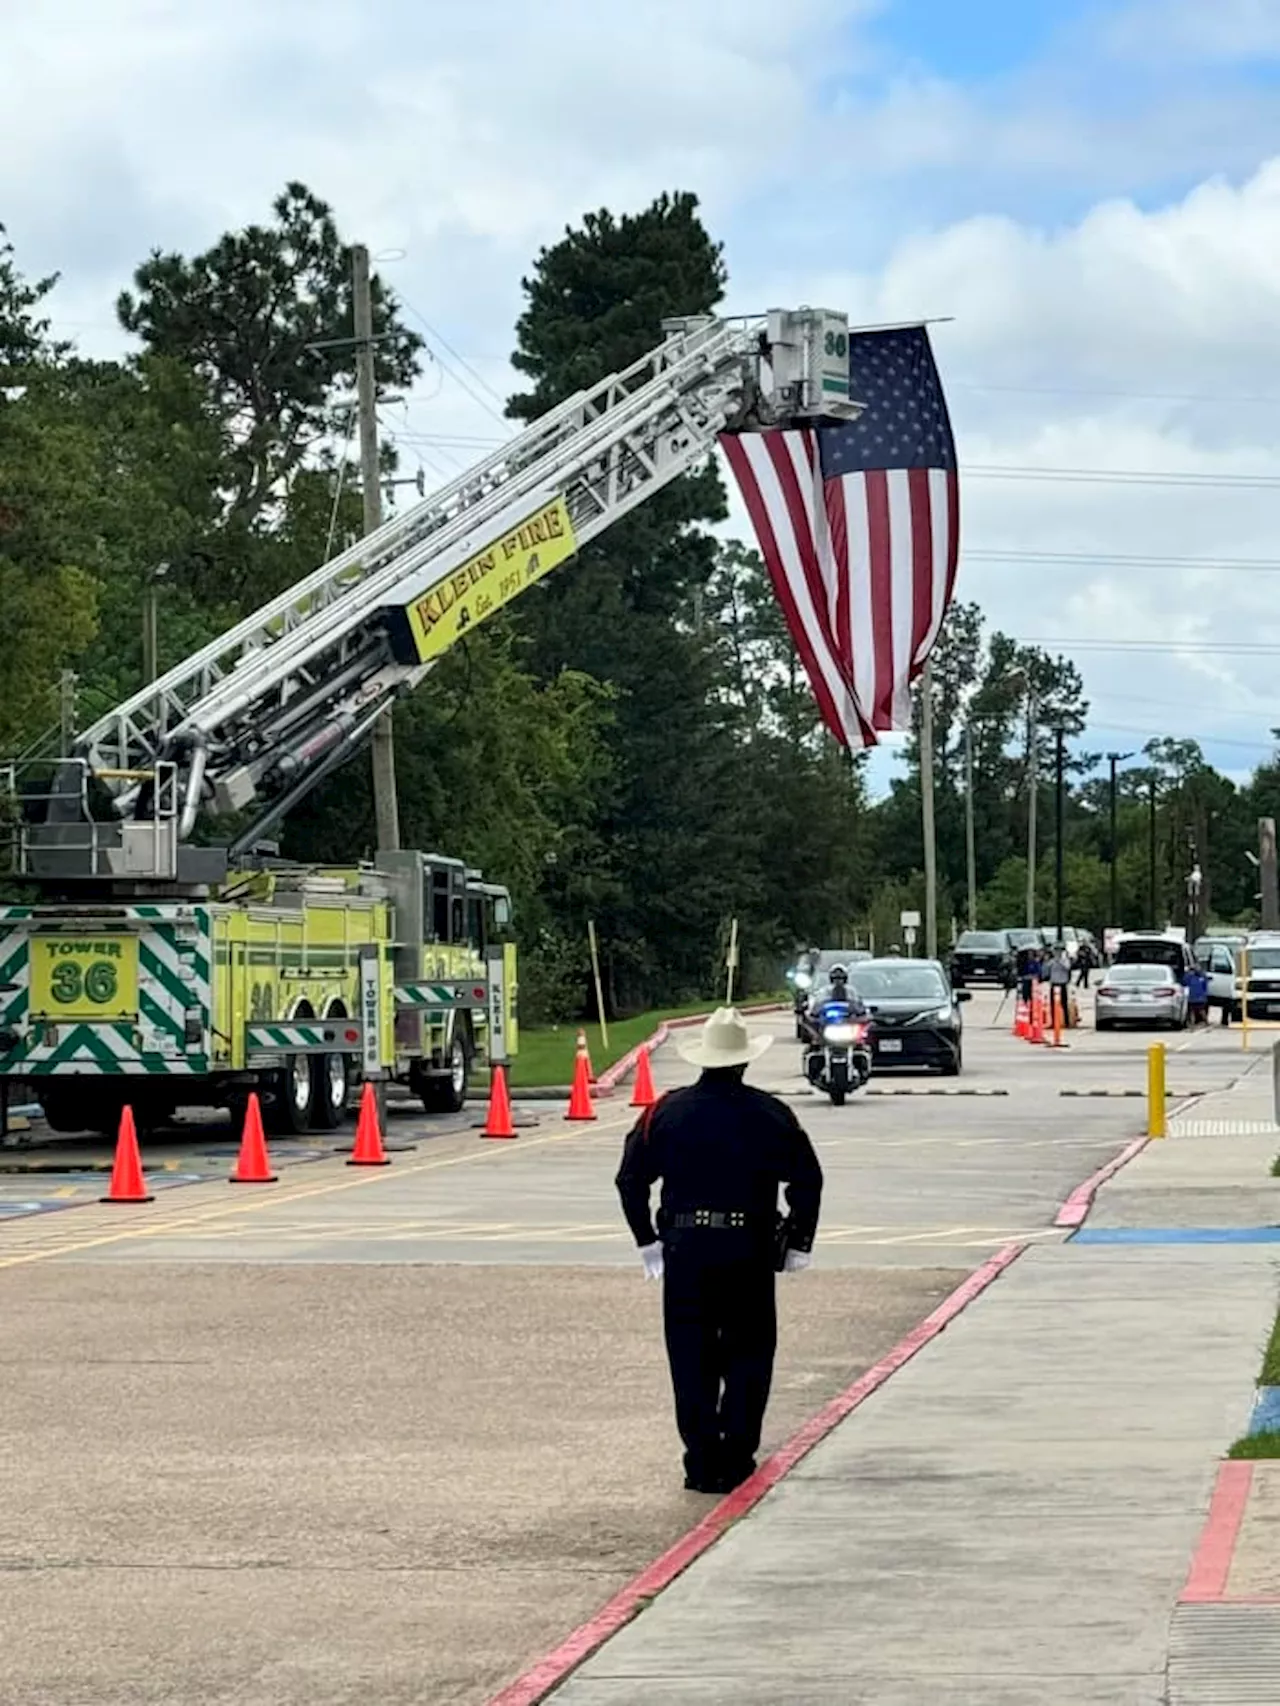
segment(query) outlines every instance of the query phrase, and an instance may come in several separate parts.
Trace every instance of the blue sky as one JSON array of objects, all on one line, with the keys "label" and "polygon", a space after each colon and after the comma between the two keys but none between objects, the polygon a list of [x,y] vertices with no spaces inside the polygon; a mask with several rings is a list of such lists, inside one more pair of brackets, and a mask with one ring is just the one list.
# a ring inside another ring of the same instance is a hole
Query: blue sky
[{"label": "blue sky", "polygon": [[[733,309],[824,301],[863,321],[951,315],[934,336],[964,464],[961,595],[981,602],[992,625],[1076,655],[1095,714],[1087,745],[1131,747],[1151,733],[1199,734],[1213,762],[1238,773],[1268,750],[1280,647],[1280,488],[1221,483],[1280,469],[1280,140],[1276,125],[1280,24],[1278,0],[969,0],[632,0],[623,8],[586,0],[492,0],[466,7],[440,0],[112,0],[47,0],[6,20],[8,146],[0,159],[0,216],[29,271],[62,270],[54,307],[61,328],[103,354],[122,347],[111,303],[151,247],[203,248],[229,226],[264,217],[286,179],[299,177],[332,204],[344,233],[386,256],[385,276],[446,341],[419,388],[382,421],[406,464],[437,484],[500,438],[520,280],[538,249],[592,207],[638,208],[666,188],[693,188],[726,252]],[[1174,473],[1181,484],[1067,481],[1069,469]],[[1224,557],[1263,566],[1219,572],[1203,566]],[[894,761],[881,751],[872,766],[882,786]],[[1016,480],[981,470],[1020,467]]]}]

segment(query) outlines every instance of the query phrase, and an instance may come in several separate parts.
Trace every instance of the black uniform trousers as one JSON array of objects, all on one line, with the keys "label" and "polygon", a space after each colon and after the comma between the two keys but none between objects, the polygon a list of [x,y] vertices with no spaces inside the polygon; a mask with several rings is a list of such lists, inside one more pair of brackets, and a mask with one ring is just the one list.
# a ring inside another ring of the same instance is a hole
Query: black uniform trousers
[{"label": "black uniform trousers", "polygon": [[753,1471],[771,1384],[776,1342],[775,1272],[770,1248],[730,1230],[675,1231],[664,1243],[664,1333],[674,1392],[677,1427],[684,1445],[685,1477],[702,1485],[737,1484]]}]

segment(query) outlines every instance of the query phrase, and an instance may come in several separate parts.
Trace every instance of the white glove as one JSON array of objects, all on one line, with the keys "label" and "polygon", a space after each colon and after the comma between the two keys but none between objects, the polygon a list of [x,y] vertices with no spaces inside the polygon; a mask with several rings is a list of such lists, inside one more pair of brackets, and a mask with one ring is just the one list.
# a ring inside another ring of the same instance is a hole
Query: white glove
[{"label": "white glove", "polygon": [[640,1251],[646,1280],[656,1280],[662,1278],[664,1271],[663,1247],[660,1241],[640,1248]]},{"label": "white glove", "polygon": [[811,1266],[812,1256],[810,1252],[790,1249],[785,1252],[784,1263],[784,1271],[789,1273],[803,1271]]}]

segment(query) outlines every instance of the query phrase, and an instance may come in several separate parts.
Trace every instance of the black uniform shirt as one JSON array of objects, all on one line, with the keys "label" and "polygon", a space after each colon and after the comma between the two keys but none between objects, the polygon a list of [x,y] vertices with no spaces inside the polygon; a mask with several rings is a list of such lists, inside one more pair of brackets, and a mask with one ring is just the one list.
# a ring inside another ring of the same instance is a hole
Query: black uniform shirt
[{"label": "black uniform shirt", "polygon": [[717,1213],[743,1211],[771,1238],[775,1224],[779,1185],[784,1185],[790,1220],[787,1244],[798,1251],[811,1251],[816,1231],[824,1176],[809,1139],[790,1109],[777,1098],[744,1083],[736,1072],[704,1072],[696,1084],[670,1092],[640,1119],[627,1137],[616,1183],[627,1221],[639,1247],[657,1241],[650,1205],[651,1186],[662,1179],[658,1227],[669,1229],[672,1215],[707,1210]]}]

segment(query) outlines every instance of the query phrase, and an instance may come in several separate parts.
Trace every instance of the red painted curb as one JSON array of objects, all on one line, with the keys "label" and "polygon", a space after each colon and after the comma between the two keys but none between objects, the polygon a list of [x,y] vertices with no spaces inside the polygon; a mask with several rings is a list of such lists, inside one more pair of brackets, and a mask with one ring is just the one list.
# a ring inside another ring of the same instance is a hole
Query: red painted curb
[{"label": "red painted curb", "polygon": [[700,1522],[617,1593],[606,1605],[545,1657],[491,1699],[485,1706],[535,1706],[716,1542],[729,1526],[741,1519],[831,1431],[939,1333],[1029,1247],[1011,1243],[977,1269],[883,1358],[803,1425],[748,1481],[724,1498]]},{"label": "red painted curb", "polygon": [[1152,1140],[1145,1136],[1135,1140],[1118,1155],[1098,1170],[1072,1192],[1060,1208],[1052,1224],[1059,1228],[1079,1228],[1086,1218],[1098,1189],[1135,1157]]},{"label": "red painted curb", "polygon": [[1186,1583],[1179,1597],[1179,1604],[1221,1604],[1226,1598],[1226,1588],[1252,1482],[1254,1465],[1251,1461],[1227,1461],[1220,1465],[1207,1516],[1194,1553]]},{"label": "red painted curb", "polygon": [[[639,1044],[599,1076],[596,1087],[603,1094],[609,1094],[634,1070],[641,1048],[648,1048],[652,1051],[662,1046],[668,1039],[671,1031],[700,1025],[705,1022],[706,1014],[664,1020],[646,1041]],[[785,1004],[767,1003],[738,1009],[746,1016],[787,1011]]]}]

